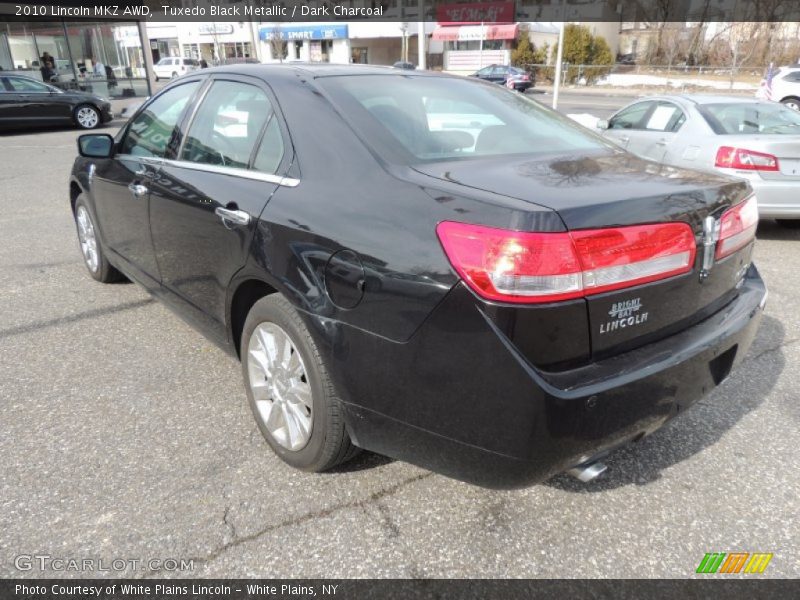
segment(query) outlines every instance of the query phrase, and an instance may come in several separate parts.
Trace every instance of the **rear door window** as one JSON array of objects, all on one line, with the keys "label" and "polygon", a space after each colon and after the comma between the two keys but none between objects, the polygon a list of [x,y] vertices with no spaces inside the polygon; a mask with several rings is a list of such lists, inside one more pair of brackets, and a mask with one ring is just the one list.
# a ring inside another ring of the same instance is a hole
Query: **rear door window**
[{"label": "rear door window", "polygon": [[192,120],[180,158],[186,161],[235,168],[249,168],[250,160],[263,128],[273,113],[272,105],[264,90],[254,85],[235,81],[219,80],[213,83]]}]

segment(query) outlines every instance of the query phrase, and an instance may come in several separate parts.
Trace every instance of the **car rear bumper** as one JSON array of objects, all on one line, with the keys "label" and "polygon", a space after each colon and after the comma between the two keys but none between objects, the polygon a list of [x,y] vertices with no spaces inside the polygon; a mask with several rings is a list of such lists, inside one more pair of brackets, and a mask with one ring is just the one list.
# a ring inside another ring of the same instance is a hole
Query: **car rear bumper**
[{"label": "car rear bumper", "polygon": [[[735,299],[708,319],[671,337],[589,365],[552,374],[536,369],[520,354],[503,331],[480,311],[480,305],[460,284],[436,310],[415,337],[405,344],[370,343],[365,349],[354,339],[343,342],[347,358],[333,356],[333,375],[343,394],[348,429],[357,445],[476,484],[500,488],[519,487],[542,481],[619,445],[652,433],[722,382],[745,355],[755,335],[766,298],[766,288],[755,267],[751,266]],[[366,379],[363,372],[381,374]]]}]

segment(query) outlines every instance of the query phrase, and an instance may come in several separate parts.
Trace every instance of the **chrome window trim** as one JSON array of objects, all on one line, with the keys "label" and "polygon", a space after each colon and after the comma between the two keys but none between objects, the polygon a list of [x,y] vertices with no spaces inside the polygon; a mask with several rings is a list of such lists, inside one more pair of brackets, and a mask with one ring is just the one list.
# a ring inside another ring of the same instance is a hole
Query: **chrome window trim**
[{"label": "chrome window trim", "polygon": [[254,170],[228,167],[155,157],[140,156],[129,154],[118,154],[113,157],[120,160],[135,160],[153,166],[167,165],[173,167],[243,178],[275,184],[286,187],[295,187],[301,183],[299,179],[264,173]]},{"label": "chrome window trim", "polygon": [[273,174],[269,174],[249,169],[235,168],[180,160],[166,159],[162,159],[162,164],[174,167],[206,172],[261,181],[275,184],[286,187],[295,187],[300,184],[300,180]]}]

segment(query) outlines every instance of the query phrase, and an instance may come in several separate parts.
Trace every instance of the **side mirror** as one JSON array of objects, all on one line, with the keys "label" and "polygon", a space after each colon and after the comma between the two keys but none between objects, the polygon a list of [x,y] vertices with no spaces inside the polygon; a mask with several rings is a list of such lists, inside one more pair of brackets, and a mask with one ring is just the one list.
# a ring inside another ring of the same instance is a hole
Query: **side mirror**
[{"label": "side mirror", "polygon": [[82,157],[93,158],[109,158],[112,154],[114,143],[112,136],[105,134],[85,134],[78,137],[78,147],[79,153]]},{"label": "side mirror", "polygon": [[599,119],[596,123],[596,128],[600,130],[605,130],[609,129],[609,121],[605,119]]}]

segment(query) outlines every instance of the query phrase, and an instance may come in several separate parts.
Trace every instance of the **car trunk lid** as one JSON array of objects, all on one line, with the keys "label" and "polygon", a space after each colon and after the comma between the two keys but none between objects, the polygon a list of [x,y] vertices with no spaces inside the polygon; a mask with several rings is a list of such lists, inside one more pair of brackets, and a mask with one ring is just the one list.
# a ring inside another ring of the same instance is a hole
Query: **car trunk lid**
[{"label": "car trunk lid", "polygon": [[569,231],[611,228],[648,224],[680,222],[688,224],[695,237],[696,255],[691,271],[662,280],[586,296],[585,302],[590,330],[591,356],[598,358],[665,337],[707,317],[732,299],[750,261],[752,244],[704,270],[705,240],[712,233],[706,219],[712,216],[712,224],[729,207],[742,201],[750,192],[747,184],[713,174],[677,169],[638,159],[624,153],[614,152],[573,157],[565,156],[501,158],[440,162],[415,166],[416,170],[427,175],[473,188],[490,191],[550,208],[558,213]]}]

